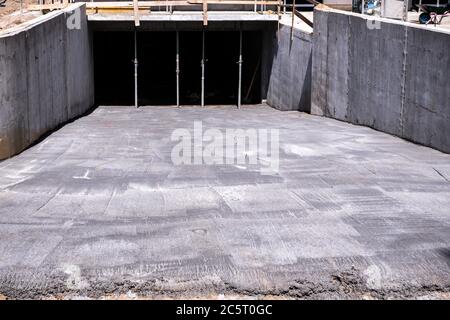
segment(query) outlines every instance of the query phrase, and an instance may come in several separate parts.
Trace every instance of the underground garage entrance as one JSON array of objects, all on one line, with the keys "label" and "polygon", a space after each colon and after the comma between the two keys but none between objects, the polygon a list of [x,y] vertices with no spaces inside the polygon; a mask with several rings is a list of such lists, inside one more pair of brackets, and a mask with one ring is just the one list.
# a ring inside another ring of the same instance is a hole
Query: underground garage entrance
[{"label": "underground garage entrance", "polygon": [[[242,104],[254,104],[261,103],[261,77],[262,31],[143,31],[139,32],[127,31],[114,32],[110,31],[96,31],[94,35],[94,55],[95,97],[97,105],[135,105],[135,82],[137,78],[137,93],[139,105],[237,105],[239,100],[238,92],[241,92],[240,100]],[[135,54],[137,58],[137,76],[135,80]]]}]

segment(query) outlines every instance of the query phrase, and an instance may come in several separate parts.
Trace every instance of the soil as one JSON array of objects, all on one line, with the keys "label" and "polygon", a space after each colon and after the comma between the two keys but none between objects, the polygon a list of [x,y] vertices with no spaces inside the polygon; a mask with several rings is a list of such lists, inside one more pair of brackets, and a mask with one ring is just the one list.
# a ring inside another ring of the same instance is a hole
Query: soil
[{"label": "soil", "polygon": [[[26,9],[27,3],[32,0],[23,0],[23,13],[20,12],[20,0],[7,0],[0,8],[0,31],[13,27],[30,20],[36,17],[40,13],[36,12],[28,12]],[[0,0],[1,3],[4,0]]]}]

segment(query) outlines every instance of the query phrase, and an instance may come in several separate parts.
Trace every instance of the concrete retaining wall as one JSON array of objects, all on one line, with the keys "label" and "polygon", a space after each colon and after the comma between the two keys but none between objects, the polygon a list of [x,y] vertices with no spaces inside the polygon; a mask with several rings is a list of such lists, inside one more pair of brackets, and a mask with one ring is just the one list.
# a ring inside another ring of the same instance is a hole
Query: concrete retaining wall
[{"label": "concrete retaining wall", "polygon": [[291,27],[284,24],[280,24],[280,30],[278,34],[278,39],[273,39],[273,46],[274,50],[270,73],[268,77],[267,103],[274,108],[281,110],[297,110],[309,112],[311,107],[311,73],[312,59],[311,55],[312,49],[312,33],[294,28],[293,39],[291,42]]},{"label": "concrete retaining wall", "polygon": [[312,70],[312,102],[311,113],[330,117],[356,124],[369,126],[445,152],[450,152],[450,78],[448,74],[450,67],[450,33],[406,23],[384,19],[377,19],[375,23],[360,15],[329,9],[315,9],[314,18],[313,59]]},{"label": "concrete retaining wall", "polygon": [[[18,153],[30,145],[41,136],[59,125],[80,115],[87,111],[94,104],[93,63],[91,48],[91,41],[86,18],[84,5],[76,4],[61,12],[50,13],[34,20],[17,29],[0,34],[0,159],[4,159]],[[79,29],[69,29],[66,24],[69,17],[75,18],[75,10],[79,10],[79,21]]]}]

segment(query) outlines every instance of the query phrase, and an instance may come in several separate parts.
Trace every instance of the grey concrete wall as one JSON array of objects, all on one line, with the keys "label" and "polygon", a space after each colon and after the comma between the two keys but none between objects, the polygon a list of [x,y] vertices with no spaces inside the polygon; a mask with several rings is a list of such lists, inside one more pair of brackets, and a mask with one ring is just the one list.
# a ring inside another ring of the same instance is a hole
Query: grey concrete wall
[{"label": "grey concrete wall", "polygon": [[[266,43],[265,47],[273,47],[272,52],[273,60],[270,66],[270,72],[266,75],[263,68],[263,79],[268,78],[267,99],[267,103],[274,108],[281,110],[297,110],[309,112],[311,108],[311,92],[312,44],[312,33],[294,28],[293,39],[291,42],[291,27],[280,23],[280,30],[278,34],[278,38],[266,39]],[[267,44],[269,40],[273,43]]]},{"label": "grey concrete wall", "polygon": [[[0,35],[0,160],[9,157],[23,150],[44,134],[61,124],[87,111],[94,104],[93,63],[91,48],[91,39],[87,24],[84,5],[76,4],[61,12],[50,13],[28,23],[24,26]],[[66,23],[68,18],[74,14],[75,10],[79,10],[80,29],[68,29]]]},{"label": "grey concrete wall", "polygon": [[450,70],[450,33],[441,32],[434,29],[427,30],[422,27],[406,23],[384,19],[377,19],[380,28],[374,28],[366,18],[356,14],[320,8],[314,12],[314,24],[311,113],[367,126],[446,152],[450,152],[450,84],[448,75],[445,70]]},{"label": "grey concrete wall", "polygon": [[313,61],[312,70],[312,100],[311,113],[322,115],[357,124],[365,125],[446,152],[450,152],[450,78],[445,70],[450,70],[450,33],[406,23],[384,19],[377,19],[378,29],[366,16],[329,9],[315,9],[314,18]]}]

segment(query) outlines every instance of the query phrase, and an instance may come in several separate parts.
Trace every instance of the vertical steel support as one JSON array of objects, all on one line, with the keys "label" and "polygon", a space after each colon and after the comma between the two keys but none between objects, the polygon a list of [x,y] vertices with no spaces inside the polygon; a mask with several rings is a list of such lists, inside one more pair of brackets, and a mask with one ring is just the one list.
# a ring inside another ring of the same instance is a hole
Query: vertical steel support
[{"label": "vertical steel support", "polygon": [[201,69],[201,106],[204,107],[205,105],[205,28],[203,28],[202,33],[202,50]]},{"label": "vertical steel support", "polygon": [[242,77],[242,66],[243,62],[242,55],[242,30],[240,27],[239,36],[239,58],[238,62],[239,68],[238,90],[238,99],[237,104],[238,110],[241,106],[241,97]]},{"label": "vertical steel support", "polygon": [[138,61],[137,42],[137,31],[135,27],[134,32],[134,56],[135,54],[134,61],[134,79],[135,99],[135,107],[137,108],[139,107],[138,100]]},{"label": "vertical steel support", "polygon": [[176,31],[176,91],[177,107],[180,107],[180,102],[179,79],[180,74],[179,59],[179,33],[180,32]]}]

